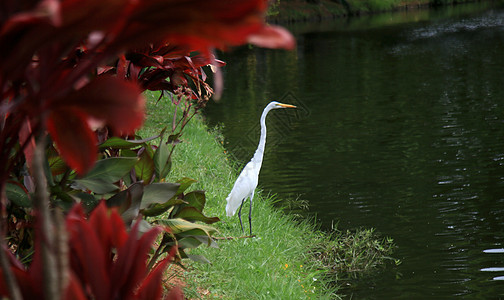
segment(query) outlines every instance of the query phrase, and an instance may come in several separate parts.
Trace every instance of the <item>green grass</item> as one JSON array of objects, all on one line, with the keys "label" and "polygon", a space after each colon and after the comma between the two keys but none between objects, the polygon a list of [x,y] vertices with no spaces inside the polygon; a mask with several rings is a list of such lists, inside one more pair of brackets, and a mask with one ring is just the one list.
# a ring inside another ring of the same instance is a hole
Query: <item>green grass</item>
[{"label": "green grass", "polygon": [[[218,240],[219,249],[201,246],[190,253],[203,255],[213,263],[208,264],[184,262],[188,268],[184,279],[187,283],[185,294],[192,299],[323,299],[336,298],[337,284],[328,284],[328,273],[339,268],[339,264],[353,262],[330,259],[337,255],[326,251],[333,250],[329,235],[317,230],[313,222],[296,220],[293,215],[289,215],[273,207],[273,198],[258,190],[254,196],[253,215],[253,230],[257,237],[231,240]],[[204,213],[209,217],[218,216],[222,221],[214,224],[218,230],[217,237],[238,237],[243,236],[237,216],[229,217],[225,215],[225,199],[238,175],[238,166],[229,160],[222,143],[222,139],[218,131],[209,131],[201,118],[197,115],[186,127],[181,138],[182,143],[178,144],[174,153],[172,170],[167,181],[174,181],[183,177],[189,177],[199,181],[192,188],[205,190],[207,202]],[[171,105],[166,98],[155,105],[156,94],[148,93],[148,116],[144,127],[139,133],[142,137],[153,136],[171,122]],[[248,204],[242,214],[248,216]],[[248,227],[248,219],[243,217],[244,225]],[[318,253],[329,259],[322,260]],[[357,247],[355,251],[362,252]]]},{"label": "green grass", "polygon": [[339,231],[330,232],[330,239],[324,239],[319,243],[312,247],[311,252],[314,256],[320,265],[318,269],[324,269],[329,277],[334,277],[338,276],[340,280],[349,280],[369,273],[378,267],[383,265],[388,261],[392,262],[397,265],[402,262],[387,255],[392,254],[395,246],[392,239],[388,238],[378,239],[373,229],[360,229],[355,232],[347,231],[343,232]]}]

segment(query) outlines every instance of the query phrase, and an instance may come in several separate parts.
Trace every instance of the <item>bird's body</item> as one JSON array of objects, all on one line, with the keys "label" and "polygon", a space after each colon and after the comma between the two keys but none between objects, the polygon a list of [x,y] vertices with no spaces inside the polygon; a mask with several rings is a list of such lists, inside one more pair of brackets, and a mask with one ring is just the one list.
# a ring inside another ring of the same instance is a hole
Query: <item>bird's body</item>
[{"label": "bird's body", "polygon": [[241,227],[243,232],[243,227],[241,219],[241,209],[246,199],[250,198],[249,222],[250,230],[250,235],[252,235],[251,220],[252,202],[255,189],[258,183],[258,178],[262,163],[266,141],[266,117],[269,111],[273,109],[284,108],[295,108],[295,106],[287,104],[284,104],[273,101],[266,106],[262,113],[260,121],[261,127],[261,134],[258,147],[251,160],[244,168],[237,179],[230,193],[226,199],[227,203],[226,208],[226,212],[229,217],[233,216],[238,208],[239,206],[240,208],[238,215],[240,220]]},{"label": "bird's body", "polygon": [[[253,197],[253,194],[258,183],[258,175],[260,167],[251,160],[244,168],[234,184],[233,188],[227,198],[226,212],[229,217],[233,216],[238,208],[247,197]],[[232,200],[237,199],[234,201]]]}]

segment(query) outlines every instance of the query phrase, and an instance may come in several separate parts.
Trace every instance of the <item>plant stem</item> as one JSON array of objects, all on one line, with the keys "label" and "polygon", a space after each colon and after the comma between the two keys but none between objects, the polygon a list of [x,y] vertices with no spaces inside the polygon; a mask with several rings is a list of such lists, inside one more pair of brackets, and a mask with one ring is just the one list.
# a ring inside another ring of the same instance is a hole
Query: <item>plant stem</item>
[{"label": "plant stem", "polygon": [[56,255],[58,246],[56,243],[54,223],[49,206],[49,195],[47,185],[47,179],[44,172],[45,146],[45,135],[41,134],[38,139],[33,158],[33,172],[35,184],[35,192],[34,205],[38,218],[39,234],[40,246],[39,251],[41,251],[42,265],[43,287],[45,299],[61,299],[61,289],[59,280],[61,277],[58,271],[58,263]]},{"label": "plant stem", "polygon": [[164,243],[161,243],[158,247],[153,255],[147,265],[147,270],[150,271],[154,265],[157,261],[157,260],[162,253],[163,253],[162,249],[166,248],[165,247]]},{"label": "plant stem", "polygon": [[54,242],[56,247],[55,251],[57,260],[56,262],[57,266],[57,280],[58,288],[60,295],[60,299],[63,299],[64,291],[67,286],[69,277],[69,254],[68,237],[68,233],[66,230],[64,217],[62,212],[59,208],[55,212],[55,217],[54,219],[56,227],[56,234]]}]

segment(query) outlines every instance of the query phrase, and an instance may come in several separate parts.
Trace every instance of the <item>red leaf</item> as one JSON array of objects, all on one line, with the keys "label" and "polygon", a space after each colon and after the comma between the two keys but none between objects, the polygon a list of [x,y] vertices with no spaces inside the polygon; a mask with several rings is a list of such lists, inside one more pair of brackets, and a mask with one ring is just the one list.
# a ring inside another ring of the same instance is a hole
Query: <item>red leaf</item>
[{"label": "red leaf", "polygon": [[[102,202],[94,209],[89,218],[89,223],[90,227],[94,230],[101,246],[102,246],[104,258],[111,254],[109,253],[113,247],[113,240],[112,236],[116,233],[116,228],[114,228],[108,223],[110,223],[106,206],[104,202]],[[111,266],[107,263],[110,262],[106,260],[107,265],[105,266],[107,269]],[[122,232],[118,232],[118,234],[123,234]]]},{"label": "red leaf", "polygon": [[30,62],[35,51],[41,48],[42,45],[51,39],[51,34],[54,34],[50,25],[52,17],[42,11],[40,7],[32,11],[27,11],[19,13],[9,18],[0,29],[0,55],[4,58],[9,58],[0,60],[0,71],[8,78],[16,77],[22,74],[25,68]]},{"label": "red leaf", "polygon": [[82,230],[76,232],[81,240],[82,241],[73,241],[72,244],[75,244],[78,248],[80,260],[83,267],[85,278],[93,292],[95,299],[100,300],[105,300],[110,298],[110,282],[109,273],[107,269],[109,255],[105,256],[102,254],[104,253],[103,246],[99,243],[99,239],[93,234],[92,230],[83,225]]},{"label": "red leaf", "polygon": [[115,262],[111,272],[111,282],[114,282],[114,286],[113,295],[122,295],[124,299],[128,294],[133,292],[132,288],[138,286],[145,275],[146,277],[146,261],[148,257],[148,254],[153,242],[162,229],[159,227],[155,227],[142,235],[142,237],[138,240],[138,231],[140,222],[138,220],[134,225],[129,234],[129,237],[125,244],[117,250],[117,259]]},{"label": "red leaf", "polygon": [[74,222],[83,219],[85,219],[85,214],[82,205],[74,205],[68,213],[66,218],[67,226],[69,225],[68,222]]},{"label": "red leaf", "polygon": [[[31,271],[32,270],[28,271],[15,268],[12,268],[13,273],[19,286],[20,291],[23,296],[23,299],[37,299],[39,295],[43,294],[43,283],[41,271],[40,270],[38,275]],[[34,276],[41,280],[33,280]]]},{"label": "red leaf", "polygon": [[[12,274],[13,274],[20,289],[23,299],[35,299],[38,292],[39,296],[42,291],[42,284],[37,282],[33,282],[30,277],[29,273],[23,269],[15,267],[11,267]],[[3,271],[0,269],[0,296],[5,296],[3,297],[9,296],[9,290],[4,279]],[[3,250],[1,251],[5,251],[7,255],[13,255],[7,250]]]},{"label": "red leaf", "polygon": [[[120,226],[116,217],[120,217],[116,210],[107,211],[103,201],[92,213],[89,220],[85,219],[84,210],[80,204],[74,206],[66,217],[66,227],[69,233],[69,253],[71,260],[68,284],[63,299],[68,300],[82,300],[90,298],[98,300],[119,299],[141,299],[150,300],[163,299],[163,274],[167,265],[172,259],[175,249],[171,250],[168,256],[154,267],[149,273],[146,267],[146,263],[152,244],[162,229],[157,226],[138,238],[138,231],[140,222],[136,222],[128,236],[121,221]],[[11,268],[17,280],[24,299],[39,299],[43,293],[43,276],[40,252],[40,233],[38,229],[33,261],[29,269],[25,269],[10,252],[6,251],[11,259]],[[111,243],[106,241],[114,236],[105,237],[108,233],[113,234],[118,233],[127,237],[127,241],[118,248],[110,247]],[[3,275],[0,269],[0,296],[8,296],[8,291],[3,280]],[[176,288],[168,295],[168,299],[183,299],[182,293]],[[106,230],[106,235],[101,234],[99,230]]]},{"label": "red leaf", "polygon": [[96,78],[82,88],[70,94],[63,99],[58,99],[50,105],[54,107],[65,106],[76,107],[85,112],[90,116],[98,120],[103,121],[119,134],[130,134],[142,125],[145,115],[145,100],[137,84],[106,75]]},{"label": "red leaf", "polygon": [[167,300],[183,300],[184,298],[182,291],[177,287],[173,287],[170,292],[165,298]]},{"label": "red leaf", "polygon": [[174,86],[183,85],[187,85],[187,80],[185,77],[183,72],[179,70],[176,70],[172,75],[170,78],[170,80]]},{"label": "red leaf", "polygon": [[124,55],[120,55],[117,65],[117,78],[124,79],[126,79],[127,70],[130,63],[126,59]]},{"label": "red leaf", "polygon": [[278,26],[265,26],[258,32],[253,34],[248,37],[248,42],[257,46],[267,48],[276,48],[293,49],[295,46],[295,40],[291,33],[282,27]]},{"label": "red leaf", "polygon": [[52,109],[47,122],[47,128],[59,151],[63,158],[70,167],[75,169],[78,174],[83,174],[91,169],[95,162],[97,151],[96,138],[93,132],[89,127],[87,123],[88,119],[87,115],[81,110],[71,107]]},{"label": "red leaf", "polygon": [[126,228],[123,220],[117,211],[117,210],[113,209],[110,216],[110,221],[108,226],[109,226],[114,229],[113,230],[111,238],[112,238],[112,245],[114,248],[118,248],[124,245],[126,242],[128,238],[128,233],[126,230]]},{"label": "red leaf", "polygon": [[215,67],[222,67],[226,65],[226,63],[220,60],[216,59],[214,55],[213,54],[209,54],[208,56],[201,55],[197,55],[193,57],[191,57],[192,61],[193,62],[195,67],[201,67],[206,66],[211,64]]},{"label": "red leaf", "polygon": [[70,277],[68,285],[63,299],[66,300],[87,300],[87,298],[84,293],[83,288],[77,277],[75,276],[73,272],[70,272]]},{"label": "red leaf", "polygon": [[105,246],[101,244],[95,230],[83,219],[77,219],[73,218],[67,220],[67,225],[70,235],[69,243],[70,245],[72,269],[76,271],[82,281],[88,283],[95,299],[100,300],[110,299],[110,280],[109,273],[107,269],[109,265],[108,261],[110,253],[105,254]]},{"label": "red leaf", "polygon": [[173,44],[189,47],[193,49],[222,48],[246,43],[248,35],[252,34],[260,30],[264,23],[264,17],[267,7],[267,0],[199,0],[188,2],[179,2],[160,0],[153,0],[149,1],[138,1],[130,17],[134,22],[128,23],[125,29],[118,36],[117,43],[123,46],[141,45],[152,42],[167,41]]},{"label": "red leaf", "polygon": [[90,226],[94,229],[102,244],[106,250],[107,254],[110,253],[111,249],[121,247],[125,243],[128,238],[128,234],[123,221],[116,209],[108,210],[104,200],[91,212],[89,219]]},{"label": "red leaf", "polygon": [[168,259],[165,259],[159,263],[149,274],[144,280],[139,288],[137,292],[138,299],[151,300],[161,299],[163,291],[162,280],[164,271],[166,268],[169,261]]}]

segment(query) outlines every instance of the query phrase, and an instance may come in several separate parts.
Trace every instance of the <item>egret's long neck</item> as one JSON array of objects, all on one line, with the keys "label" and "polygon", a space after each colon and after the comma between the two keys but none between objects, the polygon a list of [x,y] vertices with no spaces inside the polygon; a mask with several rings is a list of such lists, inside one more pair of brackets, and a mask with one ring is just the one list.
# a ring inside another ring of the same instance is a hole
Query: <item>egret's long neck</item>
[{"label": "egret's long neck", "polygon": [[266,125],[266,117],[269,111],[270,110],[266,110],[262,113],[260,121],[261,129],[261,133],[258,147],[252,159],[255,163],[262,164],[262,163],[264,152],[266,141],[267,132]]}]

